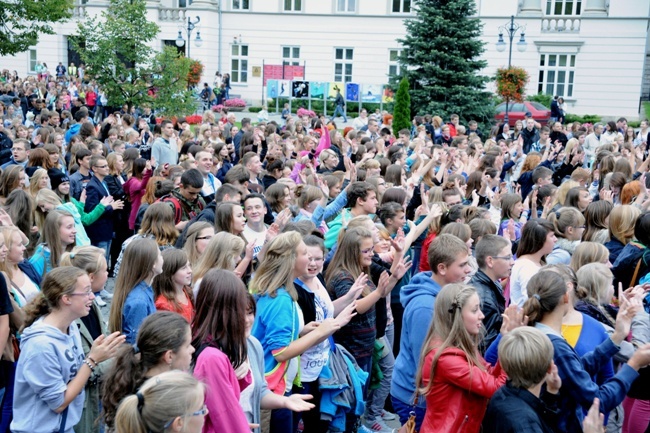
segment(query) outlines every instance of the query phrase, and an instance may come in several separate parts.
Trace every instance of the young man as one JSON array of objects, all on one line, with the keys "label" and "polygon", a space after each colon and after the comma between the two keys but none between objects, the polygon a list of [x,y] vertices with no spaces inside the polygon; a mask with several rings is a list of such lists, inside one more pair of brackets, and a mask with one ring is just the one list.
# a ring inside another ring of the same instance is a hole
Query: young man
[{"label": "young man", "polygon": [[177,148],[175,134],[172,122],[168,120],[163,120],[161,124],[161,136],[157,138],[153,143],[151,157],[155,166],[160,166],[165,164],[176,165],[178,160],[178,150]]},{"label": "young man", "polygon": [[213,165],[213,157],[211,153],[207,151],[200,151],[196,153],[195,157],[197,168],[201,173],[204,181],[201,194],[206,204],[213,201],[217,190],[221,185],[221,183],[211,172]]},{"label": "young man", "polygon": [[543,186],[551,184],[552,182],[553,171],[545,166],[541,165],[532,170],[521,175],[517,182],[521,187],[521,198],[526,199],[533,189],[537,189]]},{"label": "young man", "polygon": [[[559,389],[562,384],[553,361],[554,350],[549,338],[536,328],[530,327],[520,327],[509,332],[499,343],[498,356],[501,366],[510,380],[494,394],[489,402],[482,426],[483,431],[494,433],[513,433],[517,432],[538,433],[552,433],[558,431],[559,417],[557,410]],[[545,390],[541,390],[544,383],[546,384]]]},{"label": "young man", "polygon": [[254,152],[247,152],[242,158],[241,163],[250,173],[250,177],[248,183],[248,189],[253,193],[263,193],[264,189],[263,185],[259,177],[262,171],[262,164],[258,155]]},{"label": "young man", "polygon": [[253,261],[255,261],[265,242],[268,229],[264,222],[264,218],[267,212],[267,210],[264,198],[261,194],[249,194],[244,200],[244,215],[246,218],[246,222],[243,235],[247,242],[254,242]]},{"label": "young man", "polygon": [[471,271],[469,264],[469,250],[466,244],[457,237],[449,234],[442,234],[435,238],[429,248],[428,254],[429,264],[432,271],[420,272],[413,277],[409,284],[403,287],[400,296],[404,309],[399,353],[395,362],[390,392],[394,410],[398,414],[402,425],[408,420],[410,411],[416,412],[416,432],[420,427],[424,417],[426,406],[424,398],[419,400],[416,408],[413,403],[413,397],[416,391],[415,378],[419,365],[420,354],[429,326],[433,317],[435,298],[443,286],[453,283],[461,283]]},{"label": "young man", "polygon": [[372,215],[376,213],[378,202],[375,188],[371,184],[364,182],[354,182],[349,185],[347,192],[348,201],[347,206],[348,209],[344,209],[335,219],[328,224],[329,229],[325,236],[325,245],[328,249],[332,248],[338,239],[338,235],[342,227],[346,226],[348,221],[356,216],[367,215]]},{"label": "young man", "polygon": [[540,129],[538,141],[532,144],[530,150],[533,151],[543,153],[546,147],[551,144],[550,139],[550,127],[545,126]]},{"label": "young man", "polygon": [[87,149],[80,149],[75,156],[75,161],[78,166],[78,170],[70,176],[70,195],[79,201],[83,187],[84,189],[92,176],[90,169],[90,163],[92,152]]},{"label": "young man", "polygon": [[205,203],[200,194],[203,187],[203,177],[198,169],[190,169],[183,173],[181,177],[181,184],[179,188],[174,190],[169,194],[159,199],[160,202],[170,203],[174,211],[175,226],[179,230],[183,230],[189,221],[200,213],[205,207]]},{"label": "young man", "polygon": [[533,144],[539,141],[540,137],[539,130],[535,126],[535,121],[531,118],[526,120],[526,126],[521,133],[523,139],[523,143],[522,147],[525,154],[529,153]]},{"label": "young man", "polygon": [[30,145],[28,141],[24,139],[16,139],[11,147],[11,156],[10,160],[2,165],[1,167],[3,170],[12,165],[21,165],[26,168],[30,151]]},{"label": "young man", "polygon": [[489,234],[482,237],[475,247],[475,255],[479,269],[468,283],[475,287],[481,301],[481,310],[485,316],[483,320],[483,324],[486,331],[483,339],[479,347],[482,354],[496,338],[500,331],[503,320],[502,315],[505,310],[506,302],[500,280],[509,277],[514,262],[511,250],[511,242],[501,236]]},{"label": "young man", "polygon": [[235,158],[234,162],[236,163],[239,161],[241,149],[241,141],[245,133],[252,131],[251,118],[243,118],[241,122],[241,127],[239,131],[234,135],[233,139],[233,143],[235,151]]}]

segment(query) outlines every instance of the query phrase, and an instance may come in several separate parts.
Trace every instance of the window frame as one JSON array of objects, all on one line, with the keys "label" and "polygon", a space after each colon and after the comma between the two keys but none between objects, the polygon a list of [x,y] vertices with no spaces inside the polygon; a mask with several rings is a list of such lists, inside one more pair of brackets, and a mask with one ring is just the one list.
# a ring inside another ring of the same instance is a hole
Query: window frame
[{"label": "window frame", "polygon": [[[31,47],[27,50],[28,54],[27,58],[28,66],[28,73],[31,74],[36,74],[36,72],[35,68],[38,63],[38,53],[36,48],[35,47]],[[32,53],[34,58],[32,60]]]},{"label": "window frame", "polygon": [[[252,0],[231,0],[230,3],[230,10],[233,11],[250,11],[251,9],[251,4]],[[237,1],[240,5],[240,7],[235,7],[235,2]],[[244,1],[248,4],[248,8],[244,8]]]},{"label": "window frame", "polygon": [[[403,49],[401,48],[390,48],[388,51],[389,55],[388,62],[388,70],[387,75],[390,79],[391,76],[400,76],[401,74],[401,67],[399,63],[399,56],[400,56]],[[391,60],[391,56],[392,52],[396,52],[397,56],[395,60]],[[393,67],[397,70],[395,74],[391,74],[391,68],[394,68]]]},{"label": "window frame", "polygon": [[[415,11],[413,9],[415,4],[415,0],[388,0],[389,2],[388,9],[390,14],[395,14],[410,15]],[[397,12],[394,7],[396,2],[399,2],[399,9]],[[409,10],[405,12],[405,5],[408,4]]]},{"label": "window frame", "polygon": [[[281,48],[281,58],[284,66],[285,61],[287,65],[297,66],[300,65],[300,53],[301,47],[296,45],[282,45]],[[288,57],[284,55],[284,49],[288,49],[290,54]],[[296,58],[294,55],[296,50],[298,50],[298,55]]]},{"label": "window frame", "polygon": [[[580,16],[583,10],[583,0],[546,0],[545,16],[564,17],[575,17]],[[566,14],[569,4],[571,9],[570,14]],[[559,7],[559,13],[557,13]]]},{"label": "window frame", "polygon": [[[556,95],[564,97],[566,99],[575,99],[575,93],[577,53],[541,53],[539,59],[538,86],[537,91],[551,96]],[[560,76],[565,77],[560,81]],[[564,64],[561,63],[564,57]]]},{"label": "window frame", "polygon": [[[281,12],[284,13],[302,13],[304,10],[304,6],[305,0],[280,0],[281,4],[280,6],[281,8]],[[289,2],[291,7],[290,9],[286,9],[287,3],[288,2]],[[295,5],[299,2],[299,3],[300,8],[298,10]]]},{"label": "window frame", "polygon": [[[247,85],[249,76],[248,67],[249,69],[249,56],[250,50],[248,44],[231,44],[231,51],[230,49],[231,58],[230,67],[231,65],[230,78],[232,84]],[[246,55],[241,54],[245,46]],[[242,67],[242,62],[245,62],[245,67]],[[235,47],[237,47],[237,54],[235,54]],[[237,68],[233,67],[237,61]],[[245,80],[241,80],[243,74]]]},{"label": "window frame", "polygon": [[[346,14],[353,14],[358,13],[359,0],[334,0],[334,11],[335,13]],[[353,10],[349,10],[348,11],[350,2],[354,2],[354,6]],[[339,2],[344,2],[344,6],[345,6],[342,11],[339,7]]]},{"label": "window frame", "polygon": [[[334,69],[333,73],[334,77],[334,82],[341,82],[346,83],[353,82],[354,64],[354,47],[334,47],[334,60],[333,65]],[[337,75],[337,65],[341,65],[341,72]],[[340,59],[337,58],[338,50],[341,50],[342,56]],[[347,58],[348,51],[351,53],[351,57]],[[347,66],[349,66],[349,75],[347,72]]]}]

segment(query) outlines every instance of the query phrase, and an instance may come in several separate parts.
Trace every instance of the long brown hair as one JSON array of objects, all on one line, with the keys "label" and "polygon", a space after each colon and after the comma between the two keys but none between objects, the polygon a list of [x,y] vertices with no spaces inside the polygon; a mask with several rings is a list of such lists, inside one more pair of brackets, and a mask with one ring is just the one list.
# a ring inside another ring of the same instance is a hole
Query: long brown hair
[{"label": "long brown hair", "polygon": [[[58,209],[49,212],[45,220],[42,236],[43,242],[50,250],[50,264],[53,269],[58,266],[62,254],[66,251],[72,251],[75,245],[74,243],[69,245],[64,249],[61,244],[60,229],[63,218],[68,217],[75,219],[70,213],[64,210]],[[45,271],[47,266],[43,266]]]},{"label": "long brown hair", "polygon": [[[328,288],[334,278],[342,272],[348,272],[354,280],[362,273],[369,274],[369,269],[362,266],[361,261],[361,244],[364,239],[372,239],[372,232],[364,227],[356,227],[352,228],[348,228],[340,242],[326,272],[326,281]],[[368,285],[363,292],[364,296],[370,293],[370,288]]]},{"label": "long brown hair", "polygon": [[110,332],[122,332],[122,318],[123,308],[127,297],[134,287],[151,276],[159,253],[159,248],[154,240],[146,238],[132,240],[124,251],[123,263],[130,265],[121,267],[114,284],[114,296],[110,311],[109,320]]},{"label": "long brown hair", "polygon": [[279,288],[284,288],[294,300],[297,300],[297,293],[293,283],[294,279],[293,271],[297,255],[297,249],[302,240],[302,236],[297,232],[293,231],[280,234],[267,244],[263,259],[252,280],[249,285],[249,289],[253,294],[268,295],[274,298]]},{"label": "long brown hair", "polygon": [[[172,279],[174,274],[189,263],[187,255],[184,251],[175,248],[171,248],[162,252],[163,264],[162,273],[154,277],[152,284],[155,299],[162,295],[171,304],[176,312],[180,313],[184,310],[176,299],[176,291]],[[183,290],[188,300],[192,303],[192,291],[190,287],[184,285]]]},{"label": "long brown hair", "polygon": [[194,360],[194,364],[199,355],[201,347],[205,345],[219,349],[226,355],[235,369],[241,366],[247,358],[247,347],[245,318],[248,310],[248,295],[244,283],[231,271],[213,269],[206,274],[201,282],[197,298],[197,310],[195,318],[192,324],[192,344],[196,350]]},{"label": "long brown hair", "polygon": [[178,236],[178,231],[174,224],[174,210],[166,203],[152,203],[147,209],[144,214],[139,234],[144,236],[149,235],[153,235],[157,244],[163,246],[174,244]]}]

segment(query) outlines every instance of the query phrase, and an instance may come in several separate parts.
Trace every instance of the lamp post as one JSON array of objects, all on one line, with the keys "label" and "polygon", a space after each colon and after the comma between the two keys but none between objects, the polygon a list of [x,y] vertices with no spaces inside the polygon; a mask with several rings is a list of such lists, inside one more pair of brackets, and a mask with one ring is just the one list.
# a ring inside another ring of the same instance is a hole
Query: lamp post
[{"label": "lamp post", "polygon": [[[526,27],[515,23],[513,14],[509,23],[499,27],[499,34],[496,46],[497,51],[502,52],[506,50],[506,44],[504,40],[504,33],[508,34],[509,43],[508,70],[511,66],[513,40],[517,33],[520,32],[520,39],[517,43],[517,50],[520,52],[524,52],[527,47],[527,43],[525,39],[525,33]],[[509,114],[509,100],[506,100],[506,109],[504,117],[504,123],[508,123],[509,119],[508,112]]]},{"label": "lamp post", "polygon": [[[178,32],[178,36],[175,42],[176,42],[177,47],[181,47],[187,43],[187,57],[190,58],[190,46],[191,34],[192,32],[200,21],[200,17],[196,15],[196,19],[193,21],[188,16],[187,21],[187,29],[186,27],[187,35],[187,41],[183,38],[181,29]],[[201,47],[203,42],[200,35],[200,31],[197,31],[197,35],[194,41],[197,47]]]}]

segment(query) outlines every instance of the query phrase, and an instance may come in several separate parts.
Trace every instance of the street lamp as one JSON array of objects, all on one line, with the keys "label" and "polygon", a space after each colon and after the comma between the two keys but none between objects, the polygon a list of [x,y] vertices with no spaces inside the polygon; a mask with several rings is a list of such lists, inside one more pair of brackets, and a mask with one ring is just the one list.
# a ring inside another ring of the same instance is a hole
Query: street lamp
[{"label": "street lamp", "polygon": [[[187,42],[187,57],[190,58],[190,46],[191,34],[192,32],[200,21],[200,17],[196,15],[196,18],[193,22],[188,16],[187,21]],[[178,36],[175,42],[177,47],[181,47],[186,44],[186,40],[183,38],[181,29],[178,32]],[[197,47],[201,47],[203,43],[200,35],[200,31],[197,31],[197,35],[194,42]]]},{"label": "street lamp", "polygon": [[[506,50],[506,44],[504,40],[504,33],[508,34],[509,42],[508,70],[511,66],[513,40],[517,33],[520,32],[520,40],[516,43],[518,52],[524,52],[527,47],[527,43],[525,39],[525,34],[526,26],[522,26],[514,22],[514,16],[511,16],[510,22],[504,25],[499,27],[499,34],[496,46],[497,51],[502,52]],[[506,99],[506,109],[504,117],[504,123],[509,122],[508,112],[509,114],[509,101]]]}]

